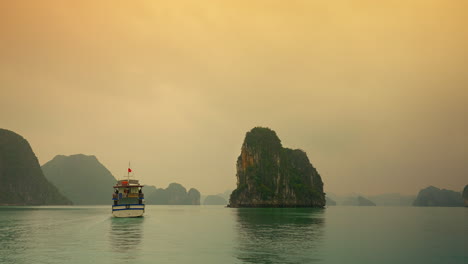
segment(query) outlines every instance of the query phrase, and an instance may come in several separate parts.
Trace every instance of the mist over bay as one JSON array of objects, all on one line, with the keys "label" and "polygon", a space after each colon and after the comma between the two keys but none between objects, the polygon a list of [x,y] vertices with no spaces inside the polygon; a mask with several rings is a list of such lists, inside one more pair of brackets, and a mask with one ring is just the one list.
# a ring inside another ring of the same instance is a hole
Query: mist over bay
[{"label": "mist over bay", "polygon": [[468,0],[406,0],[384,1],[358,0],[307,1],[258,0],[244,1],[83,0],[79,1],[46,0],[42,1],[0,1],[0,263],[16,264],[149,263],[249,263],[261,264],[344,263],[437,263],[467,264],[468,203]]}]

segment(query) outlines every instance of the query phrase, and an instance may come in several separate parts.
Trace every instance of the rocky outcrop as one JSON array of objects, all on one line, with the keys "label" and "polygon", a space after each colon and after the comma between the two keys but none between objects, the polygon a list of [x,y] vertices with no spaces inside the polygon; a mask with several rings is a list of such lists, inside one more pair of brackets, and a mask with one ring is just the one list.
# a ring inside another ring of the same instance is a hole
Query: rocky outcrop
[{"label": "rocky outcrop", "polygon": [[158,188],[151,186],[145,187],[144,191],[145,193],[145,201],[147,204],[166,205],[200,205],[200,193],[197,189],[191,188],[188,193],[185,187],[180,184],[176,183],[171,183],[166,189]]},{"label": "rocky outcrop", "polygon": [[234,207],[323,207],[325,204],[325,196],[323,190],[323,183],[321,178],[316,169],[313,167],[304,151],[296,149],[283,148],[280,140],[274,131],[268,128],[256,127],[247,133],[239,156],[237,162],[237,188],[231,193],[229,206]]},{"label": "rocky outcrop", "polygon": [[430,186],[426,188],[421,190],[413,204],[413,206],[431,206],[450,207],[454,207],[463,206],[464,204],[461,193],[450,190],[442,189],[437,188],[433,186]]},{"label": "rocky outcrop", "polygon": [[200,205],[200,199],[201,195],[200,193],[197,189],[193,188],[191,188],[188,192],[187,194],[189,203],[192,205]]},{"label": "rocky outcrop", "polygon": [[76,205],[103,205],[112,204],[111,196],[114,190],[113,187],[116,183],[116,179],[104,165],[100,163],[96,157],[92,155],[77,154],[68,156],[62,155],[58,155],[41,167],[47,179],[51,182]]},{"label": "rocky outcrop", "polygon": [[217,195],[208,195],[205,199],[203,203],[205,205],[227,205],[227,201],[224,198]]},{"label": "rocky outcrop", "polygon": [[462,198],[463,196],[464,204],[467,208],[468,206],[468,185],[466,185],[463,191]]},{"label": "rocky outcrop", "polygon": [[168,202],[168,204],[177,205],[191,204],[189,200],[186,188],[181,185],[177,183],[172,183],[167,187],[166,191]]},{"label": "rocky outcrop", "polygon": [[71,201],[64,196],[55,186],[46,179],[41,169],[37,158],[27,140],[21,136],[9,130],[0,129],[0,205],[64,205],[71,204]]}]

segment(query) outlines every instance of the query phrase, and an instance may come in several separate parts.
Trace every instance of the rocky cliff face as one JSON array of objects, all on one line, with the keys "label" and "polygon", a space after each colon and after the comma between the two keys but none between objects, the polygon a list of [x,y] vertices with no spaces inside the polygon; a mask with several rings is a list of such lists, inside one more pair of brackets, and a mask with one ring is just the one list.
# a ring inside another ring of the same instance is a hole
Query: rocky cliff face
[{"label": "rocky cliff face", "polygon": [[60,155],[55,156],[52,160],[43,165],[42,169],[47,179],[51,182],[76,205],[104,205],[112,203],[111,196],[114,190],[113,187],[116,183],[116,179],[104,165],[99,162],[95,156],[91,155],[76,154],[68,156]]},{"label": "rocky cliff face", "polygon": [[464,204],[467,208],[468,206],[468,185],[466,185],[463,191],[462,198],[463,196]]},{"label": "rocky cliff face", "polygon": [[413,206],[433,206],[450,207],[454,207],[463,206],[462,193],[444,189],[440,189],[433,186],[431,186],[421,190],[413,204]]},{"label": "rocky cliff face", "polygon": [[325,196],[323,192],[323,184],[320,176],[317,171],[311,164],[305,152],[298,149],[295,150],[282,147],[281,142],[274,131],[268,128],[256,127],[247,133],[237,163],[237,189],[231,193],[229,206],[234,207],[323,207],[325,204]]},{"label": "rocky cliff face", "polygon": [[37,158],[26,139],[11,131],[0,128],[0,205],[46,205],[71,204],[70,200],[60,193],[58,189],[44,177]]},{"label": "rocky cliff face", "polygon": [[171,183],[166,189],[158,188],[153,186],[149,186],[144,188],[145,196],[145,201],[147,204],[168,205],[200,205],[200,193],[196,188],[192,188],[187,192],[185,187],[180,184],[176,183]]}]

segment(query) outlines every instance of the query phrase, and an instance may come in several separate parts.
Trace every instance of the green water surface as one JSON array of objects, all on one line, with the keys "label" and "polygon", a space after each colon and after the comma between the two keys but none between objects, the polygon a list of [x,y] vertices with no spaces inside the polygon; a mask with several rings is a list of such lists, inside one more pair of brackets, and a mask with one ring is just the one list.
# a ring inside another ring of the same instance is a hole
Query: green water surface
[{"label": "green water surface", "polygon": [[72,206],[68,207],[0,207],[0,263],[221,263],[419,263],[468,263],[468,208],[369,207],[330,207],[326,209],[237,209],[218,206],[148,206],[144,218],[112,218],[110,206],[93,206],[87,207]]}]

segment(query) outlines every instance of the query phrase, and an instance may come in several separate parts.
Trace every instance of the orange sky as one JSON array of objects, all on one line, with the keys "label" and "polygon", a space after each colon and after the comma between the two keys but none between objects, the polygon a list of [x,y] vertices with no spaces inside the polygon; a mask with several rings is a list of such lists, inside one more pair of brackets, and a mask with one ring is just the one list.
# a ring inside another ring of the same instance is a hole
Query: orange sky
[{"label": "orange sky", "polygon": [[440,1],[266,1],[1,1],[0,6],[0,127],[15,131],[28,139],[42,164],[59,154],[94,154],[116,177],[125,174],[128,160],[132,161],[135,171],[145,183],[165,187],[171,182],[178,182],[189,188],[196,187],[205,195],[235,188],[235,163],[246,131],[259,124],[276,130],[284,146],[304,149],[323,177],[326,191],[341,194],[352,192],[371,194],[387,192],[413,193],[429,185],[458,190],[468,183],[468,25],[466,15],[468,2],[456,0]]}]

